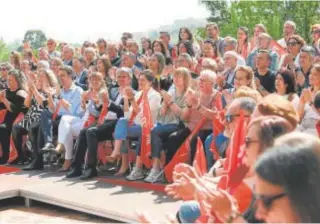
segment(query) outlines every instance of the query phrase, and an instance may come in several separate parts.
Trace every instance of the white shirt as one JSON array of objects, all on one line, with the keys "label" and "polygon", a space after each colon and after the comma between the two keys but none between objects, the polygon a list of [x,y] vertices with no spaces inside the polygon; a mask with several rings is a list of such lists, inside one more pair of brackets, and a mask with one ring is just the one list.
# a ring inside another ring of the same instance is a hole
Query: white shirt
[{"label": "white shirt", "polygon": [[276,42],[281,46],[286,49],[287,47],[286,42],[284,38],[281,39]]},{"label": "white shirt", "polygon": [[[150,108],[153,122],[154,125],[156,123],[157,113],[158,110],[161,106],[161,95],[156,91],[152,88],[150,88],[150,89],[147,96],[148,98]],[[140,110],[136,117],[135,116],[134,123],[136,124],[141,125],[143,116],[143,101],[141,101],[141,103],[139,105]],[[129,112],[125,112],[124,116],[128,119],[132,118],[131,117],[132,111],[132,107],[130,107],[129,110]],[[142,91],[139,91],[139,92],[135,94],[135,97],[136,103],[142,94]]]}]

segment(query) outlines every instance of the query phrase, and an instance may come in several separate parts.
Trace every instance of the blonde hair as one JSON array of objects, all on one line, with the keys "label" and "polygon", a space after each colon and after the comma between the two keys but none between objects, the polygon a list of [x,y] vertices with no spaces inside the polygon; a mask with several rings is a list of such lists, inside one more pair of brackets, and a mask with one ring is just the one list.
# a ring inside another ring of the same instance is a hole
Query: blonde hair
[{"label": "blonde hair", "polygon": [[173,76],[180,75],[182,75],[184,80],[184,88],[183,90],[184,92],[188,90],[191,85],[191,75],[189,69],[182,67],[178,67],[180,68],[175,69],[173,73]]},{"label": "blonde hair", "polygon": [[254,73],[251,67],[247,66],[238,66],[235,72],[237,73],[238,71],[242,71],[246,73],[246,77],[249,81],[250,79],[250,83],[248,87],[253,88],[251,89],[256,89],[256,87],[254,79]]},{"label": "blonde hair", "polygon": [[280,116],[286,119],[291,123],[294,128],[296,127],[299,121],[299,118],[297,113],[291,102],[276,94],[270,94],[262,99],[257,106],[258,111],[264,116],[269,115],[273,115]]},{"label": "blonde hair", "polygon": [[247,86],[242,86],[238,88],[234,94],[234,98],[249,97],[253,99],[256,103],[260,101],[262,98],[261,94],[258,91]]},{"label": "blonde hair", "polygon": [[106,84],[104,80],[103,75],[99,72],[94,72],[90,74],[88,78],[89,80],[89,89],[92,90],[90,79],[93,77],[97,77],[101,83],[99,90],[100,93],[105,91],[107,88],[106,89]]}]

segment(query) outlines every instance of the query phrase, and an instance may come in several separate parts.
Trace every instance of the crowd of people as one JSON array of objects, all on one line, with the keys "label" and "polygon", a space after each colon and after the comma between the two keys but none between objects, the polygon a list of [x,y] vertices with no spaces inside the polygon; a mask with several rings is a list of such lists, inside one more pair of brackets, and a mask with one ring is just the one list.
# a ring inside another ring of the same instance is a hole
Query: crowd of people
[{"label": "crowd of people", "polygon": [[[294,21],[286,21],[283,27],[283,38],[277,41],[270,36],[265,25],[257,23],[250,38],[248,27],[239,27],[236,38],[230,36],[220,37],[218,24],[212,23],[206,25],[206,40],[195,41],[192,32],[186,27],[182,27],[179,32],[178,43],[172,43],[170,34],[164,31],[159,33],[159,38],[152,41],[147,36],[138,41],[128,32],[122,34],[121,41],[107,43],[103,38],[94,43],[86,40],[80,49],[66,43],[58,43],[52,38],[48,39],[45,47],[32,50],[27,42],[22,52],[13,51],[10,55],[10,61],[1,63],[0,96],[0,164],[24,164],[24,170],[39,170],[44,168],[44,159],[58,158],[64,162],[59,171],[66,172],[66,177],[86,180],[98,176],[98,163],[102,162],[116,166],[115,176],[124,177],[129,181],[141,180],[150,183],[169,181],[166,190],[167,194],[184,201],[174,217],[174,222],[191,223],[201,220],[227,222],[320,222],[320,193],[318,189],[320,178],[320,122],[320,23],[311,27],[312,43],[307,43],[297,32]],[[100,144],[107,141],[111,144],[113,151],[108,155],[99,153]],[[140,222],[151,222],[147,215],[139,214]],[[199,162],[202,144],[205,157]],[[181,151],[186,144],[186,149],[183,160]],[[33,55],[34,50],[38,50],[38,56]],[[234,157],[238,162],[234,167]]]}]

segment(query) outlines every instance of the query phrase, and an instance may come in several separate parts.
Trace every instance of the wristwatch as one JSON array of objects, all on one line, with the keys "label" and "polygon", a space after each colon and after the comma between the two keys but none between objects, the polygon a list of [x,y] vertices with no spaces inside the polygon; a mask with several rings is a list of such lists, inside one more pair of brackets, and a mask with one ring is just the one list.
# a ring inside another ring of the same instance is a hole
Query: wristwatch
[{"label": "wristwatch", "polygon": [[233,223],[233,221],[237,218],[241,216],[241,213],[237,210],[233,211],[232,211],[231,215],[229,217],[226,221],[226,223]]}]

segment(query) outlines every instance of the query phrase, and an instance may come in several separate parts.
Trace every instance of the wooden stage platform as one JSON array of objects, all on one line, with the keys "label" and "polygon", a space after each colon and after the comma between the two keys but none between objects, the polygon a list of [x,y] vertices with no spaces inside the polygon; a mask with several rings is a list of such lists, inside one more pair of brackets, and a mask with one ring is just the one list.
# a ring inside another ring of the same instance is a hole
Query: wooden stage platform
[{"label": "wooden stage platform", "polygon": [[64,177],[64,173],[59,173],[50,167],[42,171],[37,171],[25,172],[16,167],[12,167],[0,166],[0,200],[19,196],[25,198],[26,206],[31,206],[33,200],[47,203],[106,218],[123,222],[136,222],[136,211],[146,211],[156,220],[160,222],[165,222],[165,218],[168,213],[174,214],[177,210],[181,202],[174,200],[163,193],[163,185],[155,185],[150,188],[150,184],[146,184],[139,182],[129,182],[122,179],[115,179],[104,176],[104,173],[98,178],[88,181],[82,181],[77,178],[67,179]]}]

